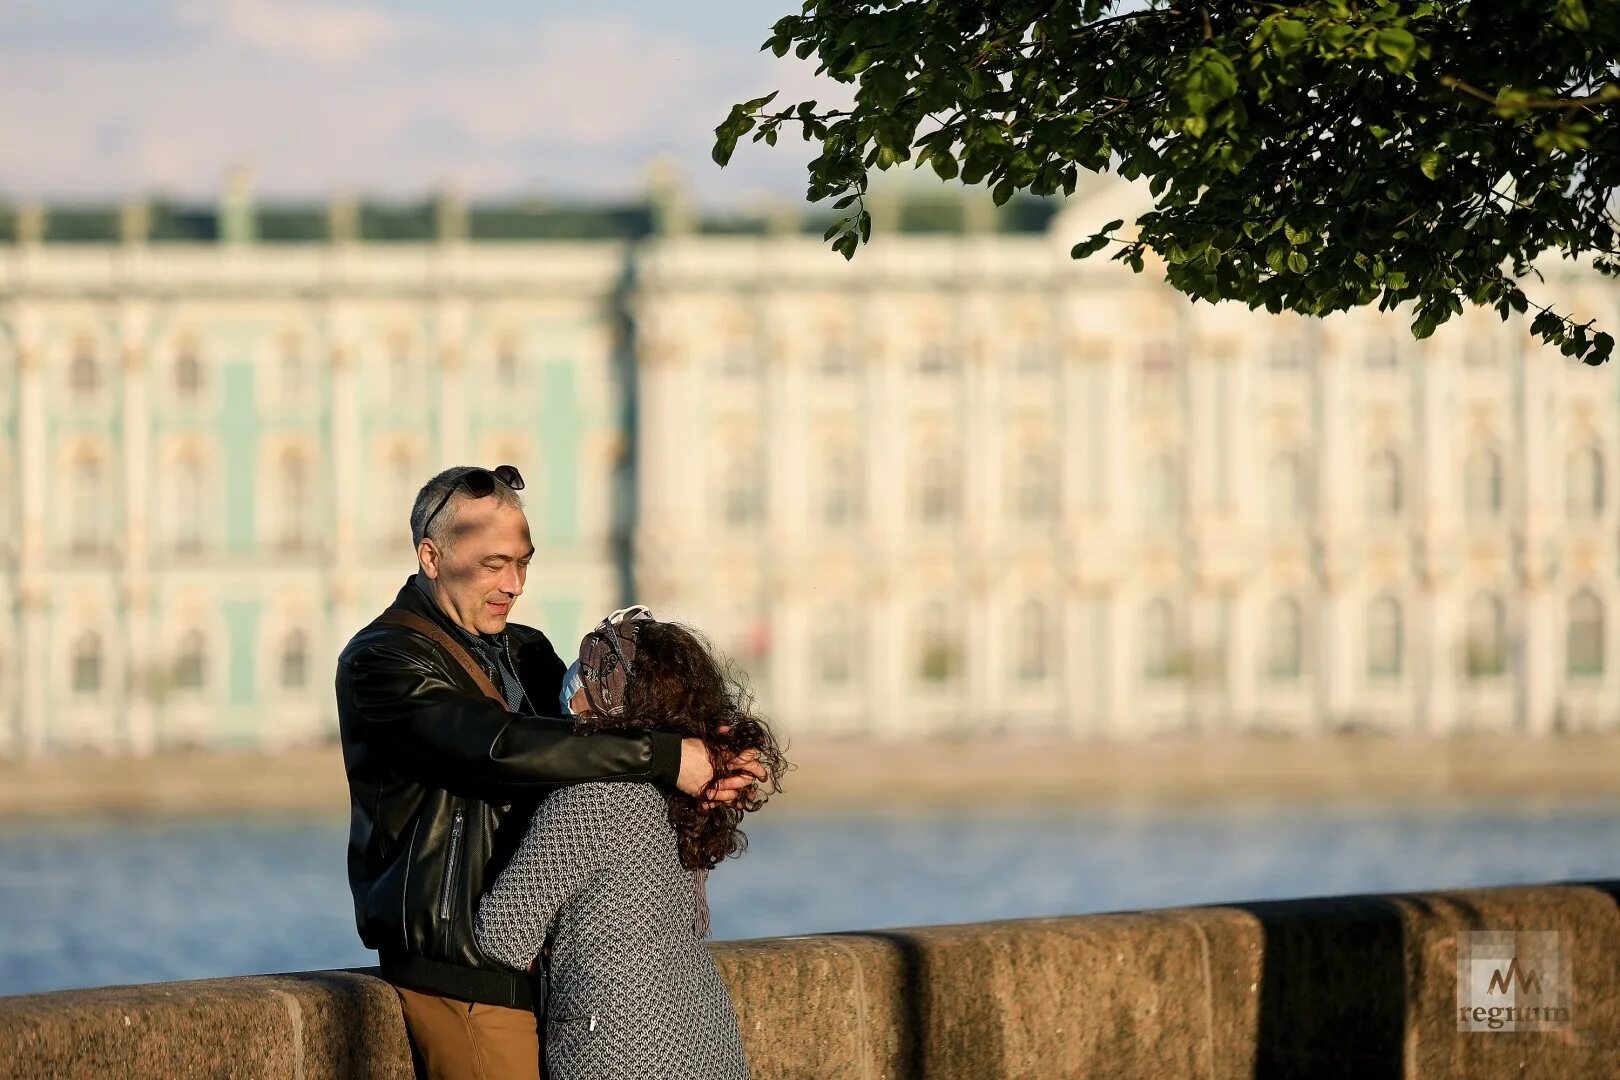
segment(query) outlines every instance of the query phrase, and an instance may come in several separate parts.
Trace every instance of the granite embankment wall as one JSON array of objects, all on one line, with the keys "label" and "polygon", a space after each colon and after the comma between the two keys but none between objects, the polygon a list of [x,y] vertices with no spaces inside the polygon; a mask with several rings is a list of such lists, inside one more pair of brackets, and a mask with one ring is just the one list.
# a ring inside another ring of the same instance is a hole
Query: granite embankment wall
[{"label": "granite embankment wall", "polygon": [[[1193,1078],[1557,1078],[1620,1078],[1620,881],[1412,894],[1357,896],[723,943],[714,947],[737,1005],[755,1077],[962,1080],[1002,1077]],[[387,985],[364,973],[329,971],[0,997],[0,1077],[123,1077],[410,1078],[410,1054],[395,997]],[[1459,934],[1478,929],[1557,930],[1570,957],[1570,1029],[1558,1032],[1457,1032]]]}]

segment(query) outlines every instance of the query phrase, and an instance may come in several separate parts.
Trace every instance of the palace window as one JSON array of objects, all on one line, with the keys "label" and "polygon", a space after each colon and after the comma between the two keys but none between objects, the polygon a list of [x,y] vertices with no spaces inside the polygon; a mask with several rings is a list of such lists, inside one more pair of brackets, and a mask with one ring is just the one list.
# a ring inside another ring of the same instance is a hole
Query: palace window
[{"label": "palace window", "polygon": [[206,679],[206,642],[201,632],[192,629],[182,637],[176,656],[173,672],[174,684],[177,690],[194,692],[202,689]]},{"label": "palace window", "polygon": [[923,454],[918,463],[916,487],[916,503],[918,520],[925,525],[945,525],[955,520],[958,510],[958,485],[954,470],[942,450],[932,449]]},{"label": "palace window", "polygon": [[101,372],[93,346],[88,340],[81,340],[75,343],[69,370],[69,385],[74,397],[81,399],[88,399],[94,396],[101,387]]},{"label": "palace window", "polygon": [[1015,675],[1021,683],[1039,683],[1048,680],[1052,664],[1052,644],[1054,635],[1050,617],[1045,605],[1037,599],[1028,599],[1017,609],[1012,638],[1015,644]]},{"label": "palace window", "polygon": [[1012,480],[1016,517],[1024,523],[1038,523],[1051,520],[1054,515],[1056,500],[1056,476],[1051,455],[1042,450],[1028,449],[1020,457]]},{"label": "palace window", "polygon": [[174,363],[173,376],[176,395],[185,400],[195,400],[201,393],[203,382],[203,366],[195,343],[187,341],[181,344]]},{"label": "palace window", "polygon": [[73,460],[70,475],[70,511],[71,549],[76,555],[87,555],[100,552],[106,544],[107,496],[103,467],[99,459],[89,452],[83,452]]},{"label": "palace window", "polygon": [[1480,522],[1493,521],[1500,518],[1503,508],[1503,480],[1501,459],[1492,449],[1478,449],[1471,454],[1467,461],[1465,476],[1465,512],[1469,520]]},{"label": "palace window", "polygon": [[1605,501],[1603,457],[1596,447],[1586,447],[1573,451],[1568,457],[1566,465],[1566,512],[1571,519],[1591,521],[1602,516]]},{"label": "palace window", "polygon": [[308,637],[300,628],[288,632],[282,640],[279,661],[279,681],[282,689],[288,691],[303,691],[307,685],[310,659]]},{"label": "palace window", "polygon": [[1566,636],[1566,669],[1569,676],[1577,678],[1594,678],[1603,676],[1605,668],[1605,641],[1604,606],[1599,597],[1589,590],[1582,590],[1571,598],[1568,604]]},{"label": "palace window", "polygon": [[1404,631],[1401,605],[1395,598],[1387,595],[1378,597],[1370,604],[1367,615],[1366,664],[1368,678],[1378,680],[1394,680],[1402,677],[1404,665]]},{"label": "palace window", "polygon": [[1483,593],[1472,598],[1467,608],[1465,653],[1464,662],[1466,676],[1471,679],[1493,678],[1505,674],[1507,667],[1506,609],[1502,600],[1493,594]]},{"label": "palace window", "polygon": [[73,693],[80,695],[94,695],[100,693],[103,685],[103,645],[100,635],[92,631],[86,631],[75,640],[71,656],[71,676]]},{"label": "palace window", "polygon": [[1369,517],[1376,521],[1389,521],[1400,517],[1403,507],[1402,473],[1400,456],[1392,450],[1386,449],[1373,454],[1367,465],[1367,503]]},{"label": "palace window", "polygon": [[1290,682],[1300,679],[1303,665],[1303,621],[1299,603],[1291,598],[1281,598],[1274,601],[1268,609],[1266,623],[1266,676],[1273,681]]},{"label": "palace window", "polygon": [[1178,619],[1173,605],[1165,598],[1156,598],[1147,604],[1142,615],[1142,640],[1143,674],[1149,681],[1160,682],[1176,679],[1186,675],[1187,664]]},{"label": "palace window", "polygon": [[917,675],[921,682],[936,686],[943,686],[954,681],[959,675],[961,656],[954,625],[946,605],[937,601],[925,605],[919,615],[916,639],[918,644],[917,661]]}]

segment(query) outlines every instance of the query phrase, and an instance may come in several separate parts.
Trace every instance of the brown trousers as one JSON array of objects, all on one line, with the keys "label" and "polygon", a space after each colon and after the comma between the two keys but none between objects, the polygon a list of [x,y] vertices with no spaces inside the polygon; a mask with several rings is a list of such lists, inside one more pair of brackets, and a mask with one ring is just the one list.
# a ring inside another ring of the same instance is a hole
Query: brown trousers
[{"label": "brown trousers", "polygon": [[427,1080],[539,1080],[541,1065],[537,1018],[531,1010],[470,1002],[396,986],[412,1043],[425,1066]]}]

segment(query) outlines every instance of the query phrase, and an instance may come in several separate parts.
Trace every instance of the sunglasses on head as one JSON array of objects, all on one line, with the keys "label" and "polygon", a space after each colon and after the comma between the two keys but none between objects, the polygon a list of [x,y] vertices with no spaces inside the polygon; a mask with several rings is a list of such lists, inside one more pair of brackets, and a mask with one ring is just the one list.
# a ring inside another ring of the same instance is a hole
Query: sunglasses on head
[{"label": "sunglasses on head", "polygon": [[451,486],[423,523],[422,532],[426,536],[428,527],[458,489],[463,490],[472,498],[484,498],[494,493],[497,481],[514,490],[523,490],[524,480],[516,467],[505,463],[491,470],[480,468],[471,469],[459,477]]}]

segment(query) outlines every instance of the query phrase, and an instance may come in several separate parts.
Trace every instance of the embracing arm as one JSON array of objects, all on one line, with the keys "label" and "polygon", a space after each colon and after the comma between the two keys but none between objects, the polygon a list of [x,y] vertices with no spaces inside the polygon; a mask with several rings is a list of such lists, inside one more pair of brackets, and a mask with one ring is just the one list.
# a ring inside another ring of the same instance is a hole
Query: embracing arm
[{"label": "embracing arm", "polygon": [[606,854],[613,839],[611,808],[601,787],[574,787],[550,796],[534,815],[524,840],[487,894],[479,901],[474,928],[476,944],[485,955],[517,970],[527,969],[539,953],[560,908],[570,897],[583,890],[606,862]]},{"label": "embracing arm", "polygon": [[509,712],[485,697],[468,694],[417,651],[380,641],[345,657],[338,668],[338,698],[350,702],[357,734],[392,756],[402,770],[433,782],[458,781],[493,802],[560,786],[598,780],[653,781],[673,788],[681,765],[680,737],[662,732],[576,735],[571,721]]}]

